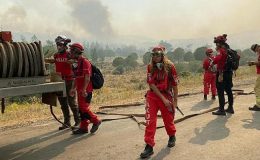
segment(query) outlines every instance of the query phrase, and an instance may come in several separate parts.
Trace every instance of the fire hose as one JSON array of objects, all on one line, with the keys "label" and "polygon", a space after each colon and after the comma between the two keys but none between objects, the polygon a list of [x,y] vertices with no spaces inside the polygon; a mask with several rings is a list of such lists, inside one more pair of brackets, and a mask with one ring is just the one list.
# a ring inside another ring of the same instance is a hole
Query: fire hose
[{"label": "fire hose", "polygon": [[[115,113],[97,112],[96,113],[96,114],[111,115],[117,115],[124,116],[126,117],[116,118],[110,118],[102,119],[102,122],[117,120],[128,119],[130,118],[136,122],[140,128],[141,125],[146,126],[146,122],[142,121],[140,121],[135,117],[145,117],[145,114],[131,114]],[[214,111],[218,109],[218,107],[211,108],[201,112],[197,113],[190,114],[188,115],[184,115],[184,114],[178,106],[176,108],[180,113],[183,117],[180,118],[175,120],[174,121],[175,124],[179,123],[187,119],[200,115],[208,113]],[[63,125],[71,129],[74,129],[74,127],[66,125],[57,118],[53,111],[53,107],[54,106],[50,105],[50,110],[52,115],[55,119],[56,120]],[[254,94],[254,91],[252,91],[248,93],[244,93],[244,90],[232,90],[236,92],[235,93],[234,99],[239,95],[247,95]],[[123,105],[111,106],[99,107],[102,108],[108,108],[121,107],[136,106],[140,105],[144,105],[143,103],[139,103],[136,105],[132,105],[128,104]],[[158,126],[155,128],[159,129],[160,128],[164,128],[164,126]],[[190,94],[185,94],[185,96],[188,96]],[[161,117],[161,115],[157,115],[157,117]],[[225,102],[226,105],[229,102]]]}]

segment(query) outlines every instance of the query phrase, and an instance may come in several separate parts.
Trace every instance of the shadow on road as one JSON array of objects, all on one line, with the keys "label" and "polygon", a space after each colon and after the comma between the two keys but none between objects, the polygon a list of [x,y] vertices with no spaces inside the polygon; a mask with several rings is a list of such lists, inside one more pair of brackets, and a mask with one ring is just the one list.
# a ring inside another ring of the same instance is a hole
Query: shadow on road
[{"label": "shadow on road", "polygon": [[[163,159],[168,155],[170,154],[171,150],[172,149],[168,147],[164,147],[166,148],[163,148],[154,156],[149,157],[144,159],[143,160],[159,160]],[[141,158],[137,158],[136,160],[142,160]]]},{"label": "shadow on road", "polygon": [[252,119],[245,119],[241,121],[243,122],[247,123],[243,125],[244,128],[249,129],[255,129],[260,130],[260,112],[256,111],[257,112],[253,112],[252,115]]},{"label": "shadow on road", "polygon": [[198,102],[196,105],[192,106],[191,111],[200,111],[201,110],[210,108],[210,104],[211,105],[215,102],[212,100],[208,100],[210,101],[201,100],[203,101]]},{"label": "shadow on road", "polygon": [[214,141],[223,139],[229,136],[230,130],[230,129],[225,126],[227,121],[230,116],[230,115],[228,116],[217,116],[216,119],[215,119],[210,122],[204,127],[200,128],[196,128],[194,129],[195,137],[194,137],[189,140],[190,143],[204,145],[208,142],[206,141]]},{"label": "shadow on road", "polygon": [[167,147],[163,148],[157,153],[158,154],[151,158],[154,160],[164,159],[166,156],[170,154],[171,150],[171,148]]},{"label": "shadow on road", "polygon": [[78,136],[72,135],[68,138],[66,139],[62,139],[62,140],[52,144],[45,146],[41,149],[41,145],[48,142],[45,141],[57,141],[56,137],[64,134],[67,132],[72,132],[69,130],[65,130],[63,131],[54,131],[38,136],[28,139],[12,144],[5,146],[0,148],[1,154],[1,159],[10,159],[14,160],[21,159],[31,160],[40,159],[51,159],[54,157],[58,156],[59,154],[64,152],[66,147],[84,138],[84,139],[92,135],[90,135],[90,134],[82,136]]}]

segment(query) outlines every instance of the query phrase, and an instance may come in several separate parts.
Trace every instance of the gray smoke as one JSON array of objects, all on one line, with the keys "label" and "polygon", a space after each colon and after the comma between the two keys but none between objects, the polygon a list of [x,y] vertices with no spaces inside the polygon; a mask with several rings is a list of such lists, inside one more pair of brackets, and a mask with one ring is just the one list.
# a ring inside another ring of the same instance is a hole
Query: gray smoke
[{"label": "gray smoke", "polygon": [[111,24],[109,20],[109,13],[107,8],[101,4],[100,0],[75,0],[71,1],[67,1],[68,6],[72,9],[71,15],[72,17],[80,27],[82,29],[93,38],[99,40],[108,40],[112,38],[115,34],[111,26]]},{"label": "gray smoke", "polygon": [[22,6],[14,5],[10,7],[5,11],[1,13],[0,14],[0,23],[3,31],[4,30],[16,30],[16,31],[21,29],[22,30],[26,30],[27,26],[26,22],[25,21],[27,14],[25,10]]}]

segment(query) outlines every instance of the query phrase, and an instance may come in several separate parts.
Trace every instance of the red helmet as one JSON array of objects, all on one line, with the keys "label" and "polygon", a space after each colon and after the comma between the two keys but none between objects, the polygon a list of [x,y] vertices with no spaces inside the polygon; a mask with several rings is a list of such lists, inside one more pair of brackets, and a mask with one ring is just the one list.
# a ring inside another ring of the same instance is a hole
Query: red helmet
[{"label": "red helmet", "polygon": [[212,53],[214,51],[210,48],[207,48],[206,51],[207,54]]},{"label": "red helmet", "polygon": [[166,49],[165,48],[164,46],[160,45],[155,47],[152,49],[153,54],[154,53],[164,53]]},{"label": "red helmet", "polygon": [[227,39],[226,36],[227,38],[227,34],[225,34],[215,37],[214,38],[214,43],[225,43]]},{"label": "red helmet", "polygon": [[81,52],[85,51],[84,50],[84,46],[80,43],[74,43],[71,45],[69,45],[70,49],[77,49]]}]

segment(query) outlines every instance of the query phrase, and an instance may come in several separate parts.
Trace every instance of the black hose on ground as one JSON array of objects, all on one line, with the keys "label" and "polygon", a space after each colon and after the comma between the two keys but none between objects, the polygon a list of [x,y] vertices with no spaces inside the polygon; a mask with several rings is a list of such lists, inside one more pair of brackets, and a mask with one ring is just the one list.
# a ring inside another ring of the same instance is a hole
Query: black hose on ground
[{"label": "black hose on ground", "polygon": [[1,101],[1,113],[3,114],[5,110],[5,98],[2,98]]}]

